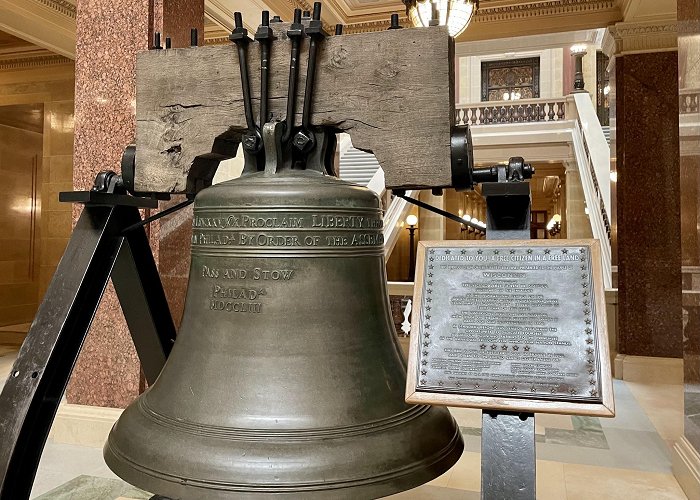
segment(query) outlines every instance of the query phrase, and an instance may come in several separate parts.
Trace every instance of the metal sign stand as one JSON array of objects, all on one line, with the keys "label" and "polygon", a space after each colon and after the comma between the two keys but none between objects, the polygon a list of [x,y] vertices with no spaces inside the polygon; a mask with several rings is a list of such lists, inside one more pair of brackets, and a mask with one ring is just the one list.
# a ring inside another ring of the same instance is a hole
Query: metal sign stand
[{"label": "metal sign stand", "polygon": [[175,338],[176,331],[138,208],[157,208],[157,199],[131,196],[117,192],[110,176],[119,177],[110,172],[99,174],[93,191],[62,193],[59,200],[83,204],[84,208],[0,396],[0,500],[17,500],[29,498],[41,455],[59,404],[104,291],[111,277],[138,354],[146,380],[152,384],[162,369]]},{"label": "metal sign stand", "polygon": [[[481,500],[535,500],[536,470],[535,447],[535,413],[519,413],[484,410],[482,414],[481,459]],[[530,187],[528,182],[523,180],[522,171],[523,165],[511,162],[511,166],[498,166],[498,182],[486,182],[481,184],[487,207],[487,227],[486,238],[490,240],[530,240]]]}]

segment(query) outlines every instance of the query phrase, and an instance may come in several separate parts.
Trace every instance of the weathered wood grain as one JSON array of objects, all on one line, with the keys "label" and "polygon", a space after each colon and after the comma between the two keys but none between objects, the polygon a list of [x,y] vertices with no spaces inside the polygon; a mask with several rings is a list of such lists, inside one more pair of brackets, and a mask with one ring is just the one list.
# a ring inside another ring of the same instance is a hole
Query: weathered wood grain
[{"label": "weathered wood grain", "polygon": [[[373,152],[384,169],[387,187],[423,188],[451,185],[450,152],[450,129],[454,121],[453,77],[453,43],[444,27],[397,30],[330,37],[320,44],[311,124],[327,126],[349,133],[355,147]],[[204,155],[219,160],[235,153],[226,140],[214,143],[217,137],[234,139],[246,130],[237,53],[234,44],[143,52],[137,58],[136,188],[140,191],[184,192],[187,173],[195,158]],[[285,116],[289,71],[290,41],[281,33],[272,46],[269,108],[273,119],[283,120]],[[248,53],[254,113],[258,117],[260,84],[259,44],[251,42]],[[302,46],[295,121],[300,125],[306,69],[308,41],[306,37]],[[286,29],[286,25],[278,24],[274,30]]]}]

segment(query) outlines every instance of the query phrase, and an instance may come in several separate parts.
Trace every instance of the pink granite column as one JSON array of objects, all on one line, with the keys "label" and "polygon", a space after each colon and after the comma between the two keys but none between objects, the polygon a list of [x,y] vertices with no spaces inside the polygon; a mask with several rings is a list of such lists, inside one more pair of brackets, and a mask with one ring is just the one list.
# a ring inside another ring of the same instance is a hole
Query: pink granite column
[{"label": "pink granite column", "polygon": [[613,115],[615,122],[616,168],[618,175],[616,190],[616,210],[619,304],[618,352],[622,354],[643,356],[682,357],[681,293],[680,193],[678,111],[678,54],[674,51],[651,53],[631,54],[615,57],[615,109]]},{"label": "pink granite column", "polygon": [[[153,37],[154,25],[180,26],[180,22],[203,31],[203,0],[78,0],[76,22],[75,152],[73,183],[76,190],[89,189],[97,172],[106,169],[118,170],[124,147],[133,142],[135,126],[135,57],[138,52],[147,50]],[[72,403],[101,406],[124,407],[138,394],[141,379],[139,362],[113,289],[110,285],[106,292],[82,351],[67,391],[68,401]],[[74,221],[79,214],[79,210],[74,210]]]}]

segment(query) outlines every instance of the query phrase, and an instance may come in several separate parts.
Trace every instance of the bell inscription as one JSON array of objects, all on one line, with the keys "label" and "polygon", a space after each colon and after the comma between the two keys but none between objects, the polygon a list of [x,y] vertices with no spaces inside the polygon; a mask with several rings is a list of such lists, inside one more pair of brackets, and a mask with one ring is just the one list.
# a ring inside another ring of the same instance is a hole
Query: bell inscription
[{"label": "bell inscription", "polygon": [[598,252],[597,242],[560,240],[553,245],[519,241],[421,242],[418,255],[419,267],[416,274],[415,312],[411,343],[411,366],[409,373],[408,401],[431,402],[415,395],[434,394],[442,404],[488,407],[487,400],[499,400],[495,407],[539,411],[561,411],[561,407],[582,409],[587,415],[595,406],[604,413],[611,404],[610,371]]}]

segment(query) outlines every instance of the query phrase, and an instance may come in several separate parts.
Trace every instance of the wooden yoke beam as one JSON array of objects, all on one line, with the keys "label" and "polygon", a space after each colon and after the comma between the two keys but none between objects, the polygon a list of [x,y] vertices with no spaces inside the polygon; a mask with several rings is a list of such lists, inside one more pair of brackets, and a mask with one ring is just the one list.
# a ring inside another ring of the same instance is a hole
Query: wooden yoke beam
[{"label": "wooden yoke beam", "polygon": [[[320,44],[312,109],[312,125],[330,127],[350,134],[354,147],[374,153],[385,172],[386,185],[390,188],[430,188],[452,186],[451,171],[450,134],[454,119],[454,57],[453,42],[444,26],[393,30],[329,37]],[[239,69],[235,45],[224,45],[149,51],[137,55],[136,191],[184,193],[188,173],[196,158],[218,161],[235,156],[239,138],[246,129]],[[290,43],[285,34],[289,24],[272,23],[277,39],[272,43],[269,88],[269,109],[273,120],[285,120],[289,71]],[[247,52],[254,114],[258,118],[260,86],[260,45],[251,41]],[[307,60],[308,37],[302,42],[295,123],[300,125]]]}]

